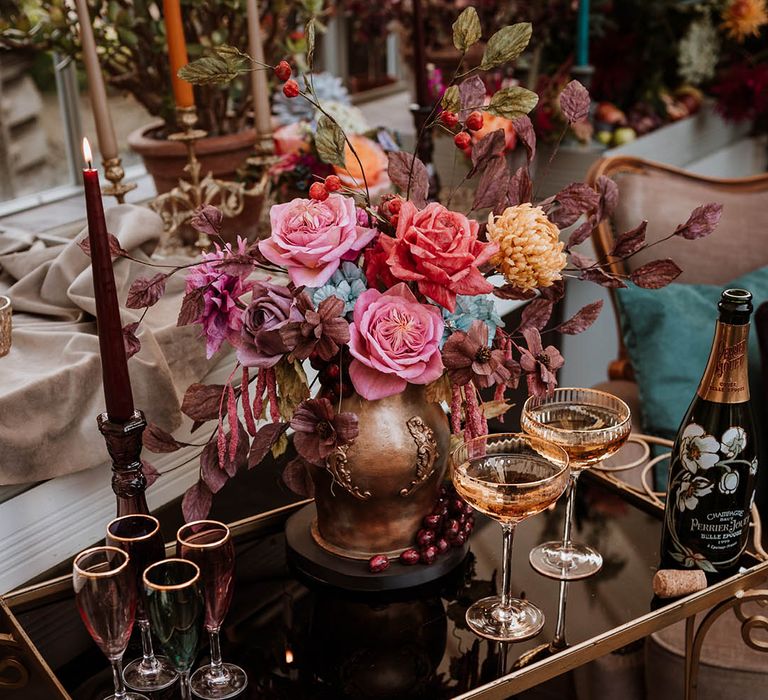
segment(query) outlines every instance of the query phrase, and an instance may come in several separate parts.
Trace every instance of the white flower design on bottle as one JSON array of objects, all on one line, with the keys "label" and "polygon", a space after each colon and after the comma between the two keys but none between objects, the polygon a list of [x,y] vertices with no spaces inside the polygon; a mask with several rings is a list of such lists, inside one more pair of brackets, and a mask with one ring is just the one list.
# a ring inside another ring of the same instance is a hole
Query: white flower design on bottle
[{"label": "white flower design on bottle", "polygon": [[695,476],[686,473],[683,477],[677,492],[677,506],[680,511],[693,510],[697,507],[700,498],[711,493],[715,485],[706,478],[702,476]]},{"label": "white flower design on bottle", "polygon": [[727,429],[723,434],[721,440],[720,449],[727,458],[734,458],[745,449],[747,442],[747,435],[744,429],[738,425]]},{"label": "white flower design on bottle", "polygon": [[738,487],[739,481],[739,473],[731,468],[726,467],[720,478],[718,486],[721,493],[726,494],[731,494],[735,492]]},{"label": "white flower design on bottle", "polygon": [[719,456],[720,443],[713,435],[708,435],[702,427],[695,423],[690,423],[683,431],[680,448],[680,458],[684,466],[691,474],[695,474],[700,470],[707,470],[719,462]]},{"label": "white flower design on bottle", "polygon": [[750,475],[754,475],[757,473],[758,467],[758,458],[756,457],[751,461],[750,466],[750,470],[749,468]]}]

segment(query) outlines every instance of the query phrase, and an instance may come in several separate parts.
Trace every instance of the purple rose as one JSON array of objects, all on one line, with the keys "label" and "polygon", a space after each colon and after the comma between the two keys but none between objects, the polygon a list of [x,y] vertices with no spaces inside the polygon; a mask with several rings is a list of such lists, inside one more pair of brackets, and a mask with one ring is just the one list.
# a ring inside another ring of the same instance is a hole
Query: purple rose
[{"label": "purple rose", "polygon": [[266,368],[274,366],[288,351],[280,335],[280,329],[289,323],[301,321],[303,317],[296,306],[293,294],[287,287],[272,284],[268,282],[256,282],[253,287],[252,301],[243,314],[241,341],[237,351],[237,359],[243,365],[249,367],[262,367]]},{"label": "purple rose", "polygon": [[270,210],[271,234],[269,238],[259,242],[259,251],[272,263],[286,267],[291,280],[294,284],[315,287],[323,286],[338,268],[342,260],[354,260],[377,233],[375,229],[359,226],[354,199],[337,194],[331,194],[326,200],[296,199],[286,203],[272,206]]}]

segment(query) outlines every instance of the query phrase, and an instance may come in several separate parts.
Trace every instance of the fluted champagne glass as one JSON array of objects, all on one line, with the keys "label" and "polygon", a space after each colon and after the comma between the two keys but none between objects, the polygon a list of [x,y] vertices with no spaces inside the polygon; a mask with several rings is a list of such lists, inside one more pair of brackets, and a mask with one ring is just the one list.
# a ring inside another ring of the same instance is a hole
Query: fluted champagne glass
[{"label": "fluted champagne glass", "polygon": [[631,416],[629,407],[614,395],[594,389],[560,388],[543,397],[530,396],[524,405],[521,417],[521,426],[526,433],[559,445],[567,452],[570,461],[571,473],[567,499],[563,541],[546,542],[530,550],[529,559],[533,569],[546,576],[562,580],[581,579],[595,574],[602,566],[602,557],[593,547],[571,541],[571,533],[577,480],[582,471],[615,454],[626,441],[631,431]]},{"label": "fluted champagne glass", "polygon": [[190,671],[196,657],[204,612],[204,604],[200,588],[200,570],[194,563],[180,559],[166,559],[150,566],[144,571],[143,581],[151,627],[166,656],[179,674],[181,700],[191,700]]},{"label": "fluted champagne glass", "polygon": [[137,597],[136,583],[129,565],[129,556],[122,549],[106,546],[86,550],[75,557],[73,565],[73,585],[76,603],[81,617],[93,640],[112,664],[115,692],[104,700],[147,700],[146,696],[127,691],[123,680],[122,667],[122,658],[129,641],[134,623]]},{"label": "fluted champagne glass", "polygon": [[211,520],[201,520],[188,523],[177,531],[177,556],[194,562],[200,568],[203,593],[206,607],[205,626],[210,638],[210,663],[197,670],[190,679],[193,693],[204,700],[223,700],[240,694],[248,684],[247,675],[238,665],[223,662],[220,645],[220,629],[231,603],[234,588],[235,552],[229,528],[223,523]]},{"label": "fluted champagne glass", "polygon": [[127,686],[135,690],[144,691],[156,691],[170,686],[178,679],[178,675],[165,657],[155,655],[153,650],[150,627],[143,589],[142,576],[145,569],[165,557],[165,549],[158,520],[152,516],[143,514],[133,514],[114,519],[107,526],[106,544],[124,550],[130,557],[130,567],[135,578],[138,591],[136,621],[140,629],[142,648],[142,657],[133,661],[125,666],[123,677]]},{"label": "fluted champagne glass", "polygon": [[519,641],[536,635],[544,625],[544,613],[530,601],[513,598],[511,572],[513,540],[515,527],[518,523],[546,509],[562,495],[569,481],[568,454],[561,448],[536,437],[523,434],[502,433],[477,437],[461,444],[452,454],[451,467],[452,480],[458,493],[475,509],[500,522],[503,533],[503,566],[501,595],[480,599],[466,611],[467,624],[477,635],[494,640],[506,642]]}]

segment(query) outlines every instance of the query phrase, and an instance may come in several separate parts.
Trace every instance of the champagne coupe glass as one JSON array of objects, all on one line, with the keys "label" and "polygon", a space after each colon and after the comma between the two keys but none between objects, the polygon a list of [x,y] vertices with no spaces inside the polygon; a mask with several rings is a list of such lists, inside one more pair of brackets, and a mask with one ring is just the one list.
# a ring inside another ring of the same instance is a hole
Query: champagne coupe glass
[{"label": "champagne coupe glass", "polygon": [[458,493],[475,509],[499,521],[503,531],[503,566],[502,595],[480,599],[466,611],[467,624],[477,635],[498,641],[518,641],[537,635],[544,623],[544,615],[540,609],[528,601],[512,598],[511,566],[514,530],[517,523],[544,510],[558,499],[567,487],[569,471],[567,453],[561,448],[536,437],[523,434],[500,433],[478,437],[461,444],[453,453],[451,466],[453,482]]},{"label": "champagne coupe glass", "polygon": [[232,598],[234,586],[234,569],[235,553],[229,528],[221,522],[209,520],[189,522],[177,531],[177,556],[195,562],[200,569],[206,609],[205,625],[210,637],[210,664],[199,668],[191,677],[191,686],[194,693],[204,700],[220,700],[238,695],[247,685],[248,680],[244,671],[237,665],[222,662],[219,634],[222,623],[228,611]]},{"label": "champagne coupe glass", "polygon": [[200,587],[200,570],[194,563],[180,559],[165,559],[150,566],[144,571],[143,581],[151,628],[168,658],[179,674],[181,700],[190,700],[190,670],[196,656],[204,607]]},{"label": "champagne coupe glass", "polygon": [[129,556],[131,569],[135,578],[138,592],[136,619],[141,632],[142,658],[134,660],[124,668],[123,677],[127,686],[135,690],[144,691],[160,690],[170,686],[177,680],[178,676],[166,658],[155,656],[152,645],[150,626],[143,593],[142,574],[147,567],[165,558],[165,550],[158,520],[150,515],[136,514],[116,518],[107,525],[106,544],[124,550]]},{"label": "champagne coupe glass", "polygon": [[624,402],[611,394],[594,389],[560,388],[543,397],[530,396],[522,407],[521,426],[525,432],[561,446],[569,454],[571,473],[567,502],[563,541],[547,542],[536,547],[529,554],[530,563],[536,571],[551,578],[569,580],[585,578],[597,572],[602,567],[602,556],[595,550],[587,545],[571,542],[571,531],[576,483],[582,471],[616,453],[628,438],[631,429],[630,410]]},{"label": "champagne coupe glass", "polygon": [[148,700],[144,695],[127,692],[122,675],[122,657],[128,644],[134,623],[137,597],[136,583],[129,566],[129,555],[120,549],[112,547],[96,547],[82,552],[76,556],[73,565],[73,584],[76,602],[80,615],[90,635],[112,664],[115,693],[104,700]]}]

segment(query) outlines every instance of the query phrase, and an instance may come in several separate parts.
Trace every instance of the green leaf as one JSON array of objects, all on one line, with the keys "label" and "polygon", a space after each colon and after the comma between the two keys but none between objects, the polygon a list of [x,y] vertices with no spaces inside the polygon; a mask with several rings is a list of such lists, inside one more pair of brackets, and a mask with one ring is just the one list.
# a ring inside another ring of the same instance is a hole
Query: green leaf
[{"label": "green leaf", "polygon": [[456,113],[460,110],[460,95],[458,86],[455,85],[448,87],[444,94],[441,103],[444,110]]},{"label": "green leaf", "polygon": [[531,91],[521,87],[516,86],[500,90],[493,95],[489,104],[485,109],[489,113],[493,115],[503,117],[512,120],[527,114],[535,107],[538,101],[538,95]]},{"label": "green leaf", "polygon": [[474,7],[469,6],[462,12],[452,26],[453,32],[453,42],[455,47],[460,51],[465,52],[480,39],[482,32],[480,21],[477,13]]},{"label": "green leaf", "polygon": [[489,70],[516,59],[528,45],[532,32],[532,25],[528,23],[517,23],[517,24],[505,26],[494,34],[488,41],[480,67],[481,70]]},{"label": "green leaf", "polygon": [[286,360],[278,363],[275,367],[275,375],[278,388],[278,407],[283,420],[290,421],[297,406],[310,395],[306,375],[300,362],[290,363]]},{"label": "green leaf", "polygon": [[344,167],[345,163],[345,144],[346,142],[344,133],[337,123],[323,115],[318,122],[317,131],[315,137],[315,145],[321,160],[329,164]]},{"label": "green leaf", "polygon": [[306,58],[307,64],[311,72],[312,69],[314,56],[316,35],[315,28],[315,19],[311,18],[306,25],[306,39],[307,43]]},{"label": "green leaf", "polygon": [[302,4],[304,9],[309,15],[313,16],[317,15],[321,13],[323,9],[323,0],[302,0]]},{"label": "green leaf", "polygon": [[195,85],[225,85],[250,69],[250,57],[234,47],[226,45],[217,47],[208,55],[202,57],[182,67],[178,73],[179,77]]}]

